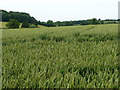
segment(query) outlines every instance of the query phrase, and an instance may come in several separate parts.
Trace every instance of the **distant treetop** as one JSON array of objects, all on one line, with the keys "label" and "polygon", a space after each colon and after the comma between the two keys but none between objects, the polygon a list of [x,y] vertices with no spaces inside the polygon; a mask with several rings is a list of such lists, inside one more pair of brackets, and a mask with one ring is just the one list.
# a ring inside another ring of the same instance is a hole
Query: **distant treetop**
[{"label": "distant treetop", "polygon": [[26,21],[30,23],[32,23],[36,24],[37,22],[37,20],[33,17],[31,17],[28,13],[20,12],[16,12],[12,11],[8,12],[4,10],[0,10],[1,13],[2,11],[2,20],[1,21],[7,22],[11,19],[15,19],[22,23]]}]

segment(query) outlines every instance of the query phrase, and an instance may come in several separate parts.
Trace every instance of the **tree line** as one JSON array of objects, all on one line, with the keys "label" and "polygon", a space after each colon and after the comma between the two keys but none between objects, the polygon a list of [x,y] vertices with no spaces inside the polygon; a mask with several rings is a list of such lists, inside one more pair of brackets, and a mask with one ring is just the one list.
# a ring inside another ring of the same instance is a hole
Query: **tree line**
[{"label": "tree line", "polygon": [[43,25],[49,27],[63,26],[69,26],[82,25],[90,25],[103,24],[114,24],[118,23],[119,20],[120,22],[119,18],[118,20],[114,19],[115,20],[111,19],[101,20],[100,18],[98,19],[94,18],[92,19],[83,20],[73,21],[60,21],[54,22],[51,20],[46,21],[48,22],[44,22],[38,21],[39,26],[40,25]]},{"label": "tree line", "polygon": [[20,27],[20,23],[22,23],[21,27],[24,28],[33,28],[38,27],[37,24],[38,26],[38,21],[33,17],[30,16],[30,14],[22,12],[14,12],[12,11],[8,12],[4,10],[0,10],[1,13],[2,11],[2,19],[0,21],[4,22],[8,22],[6,26],[8,28],[19,28]]},{"label": "tree line", "polygon": [[96,20],[98,19],[95,18],[86,20],[70,21],[60,21],[54,22],[51,20],[46,21],[48,22],[42,22],[38,21],[38,24],[50,27],[63,26],[67,26],[80,25],[84,25],[95,24],[93,25],[98,24],[104,24],[104,22],[100,19]]},{"label": "tree line", "polygon": [[117,23],[115,22],[120,20],[110,19],[103,20],[94,18],[92,19],[85,20],[69,21],[60,21],[54,22],[51,20],[49,20],[46,22],[37,21],[35,18],[30,16],[30,14],[22,12],[14,12],[12,11],[8,12],[4,10],[0,10],[1,13],[2,11],[2,19],[1,21],[5,22],[9,22],[7,25],[8,28],[18,28],[20,27],[20,23],[22,23],[21,27],[26,28],[37,27],[37,25],[43,25],[48,27],[52,27],[67,26],[82,25],[88,25],[92,24],[90,25],[103,24],[108,24]]},{"label": "tree line", "polygon": [[3,22],[7,22],[11,19],[15,19],[22,23],[26,21],[29,23],[32,23],[37,24],[37,20],[33,17],[31,17],[28,13],[20,12],[14,12],[12,11],[8,12],[4,10],[1,10],[0,12],[2,12],[2,20]]}]

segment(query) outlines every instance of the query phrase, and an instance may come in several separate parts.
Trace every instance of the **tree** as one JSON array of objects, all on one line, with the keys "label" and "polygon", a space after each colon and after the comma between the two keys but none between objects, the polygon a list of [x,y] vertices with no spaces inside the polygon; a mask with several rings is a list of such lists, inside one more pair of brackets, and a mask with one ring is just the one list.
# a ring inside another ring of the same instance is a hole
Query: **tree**
[{"label": "tree", "polygon": [[29,24],[26,20],[24,23],[23,21],[21,28],[29,28]]},{"label": "tree", "polygon": [[16,12],[12,11],[8,12],[4,10],[0,10],[0,12],[3,12],[1,13],[2,17],[2,21],[8,22],[10,19],[15,19],[22,23],[25,21],[28,21],[29,23],[36,24],[37,22],[37,20],[33,17],[30,16],[30,14],[22,12]]},{"label": "tree", "polygon": [[101,23],[101,19],[99,17],[98,21],[100,25]]},{"label": "tree", "polygon": [[7,11],[1,10],[0,11],[2,15],[2,20],[0,21],[5,21],[5,22],[9,21],[9,16]]},{"label": "tree", "polygon": [[17,21],[19,20],[14,19],[10,19],[8,23],[6,25],[7,28],[19,28],[20,24],[21,23]]},{"label": "tree", "polygon": [[55,22],[55,26],[58,26],[56,27],[61,26],[61,22],[60,21],[56,21],[58,22]]},{"label": "tree", "polygon": [[98,22],[96,18],[94,18],[91,20],[92,24],[98,24]]},{"label": "tree", "polygon": [[72,26],[73,24],[73,22],[71,21],[66,21],[65,24],[65,26]]},{"label": "tree", "polygon": [[39,25],[32,24],[28,27],[31,28],[37,28],[38,26]]},{"label": "tree", "polygon": [[101,24],[104,24],[104,21],[102,19]]},{"label": "tree", "polygon": [[47,23],[48,28],[49,27],[53,27],[53,21],[52,20],[48,20]]}]

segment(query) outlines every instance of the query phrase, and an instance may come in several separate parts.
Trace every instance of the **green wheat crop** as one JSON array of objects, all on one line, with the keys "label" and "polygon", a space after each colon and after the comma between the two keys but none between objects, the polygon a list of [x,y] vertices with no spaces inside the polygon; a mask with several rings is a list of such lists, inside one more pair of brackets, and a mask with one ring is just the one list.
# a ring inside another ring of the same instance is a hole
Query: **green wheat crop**
[{"label": "green wheat crop", "polygon": [[34,29],[11,29],[7,30],[7,29],[3,30],[3,60],[2,64],[3,68],[3,88],[19,88],[17,87],[24,88],[49,88],[47,87],[54,88],[109,88],[119,88],[118,83],[119,76],[118,75],[118,56],[119,54],[117,48],[118,50],[118,34],[117,25],[112,24],[110,25],[96,25],[80,26],[58,27],[45,27]]}]

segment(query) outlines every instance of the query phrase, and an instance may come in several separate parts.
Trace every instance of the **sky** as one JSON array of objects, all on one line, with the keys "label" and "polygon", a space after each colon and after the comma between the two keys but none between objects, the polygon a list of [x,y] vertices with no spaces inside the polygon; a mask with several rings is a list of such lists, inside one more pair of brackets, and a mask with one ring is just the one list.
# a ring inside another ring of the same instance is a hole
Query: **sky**
[{"label": "sky", "polygon": [[0,8],[1,9],[9,11],[16,11],[29,13],[30,15],[34,17],[38,20],[43,21],[51,20],[56,21],[62,21],[79,20],[84,20],[94,18],[100,19],[98,18],[105,19],[118,19],[118,4],[119,0],[1,0],[0,3],[1,3]]}]

